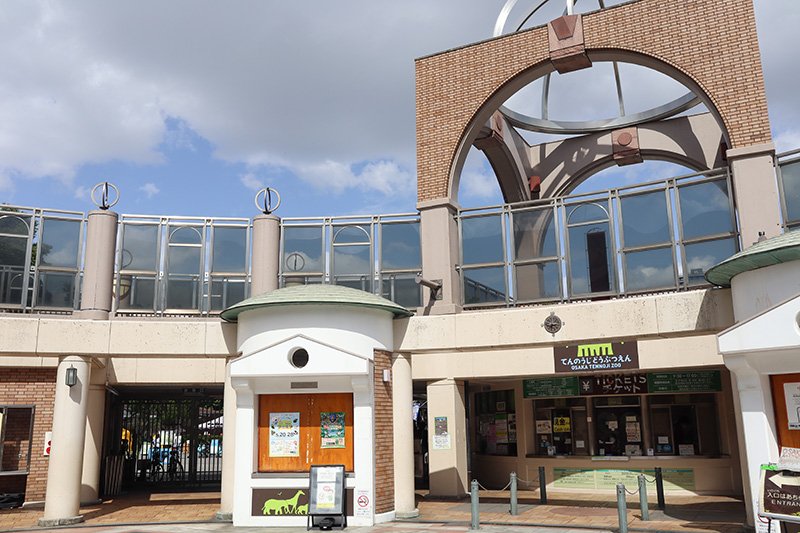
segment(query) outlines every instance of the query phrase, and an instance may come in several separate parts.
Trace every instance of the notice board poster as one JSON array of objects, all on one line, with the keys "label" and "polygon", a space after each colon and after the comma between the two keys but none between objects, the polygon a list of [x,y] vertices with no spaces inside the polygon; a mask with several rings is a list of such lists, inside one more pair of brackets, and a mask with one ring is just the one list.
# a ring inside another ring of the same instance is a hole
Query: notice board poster
[{"label": "notice board poster", "polygon": [[300,423],[300,412],[277,412],[269,414],[269,428],[270,432],[269,443],[269,457],[299,457]]},{"label": "notice board poster", "polygon": [[309,498],[308,515],[345,515],[345,474],[343,465],[331,465],[319,466],[315,465],[310,468],[309,485]]},{"label": "notice board poster", "polygon": [[338,449],[345,448],[345,412],[320,412],[320,447],[324,449]]},{"label": "notice board poster", "polygon": [[800,430],[800,383],[794,382],[784,383],[784,390],[787,416],[788,420],[788,430]]},{"label": "notice board poster", "polygon": [[448,428],[448,417],[434,417],[434,424],[433,447],[434,450],[442,450],[451,448],[450,436]]}]

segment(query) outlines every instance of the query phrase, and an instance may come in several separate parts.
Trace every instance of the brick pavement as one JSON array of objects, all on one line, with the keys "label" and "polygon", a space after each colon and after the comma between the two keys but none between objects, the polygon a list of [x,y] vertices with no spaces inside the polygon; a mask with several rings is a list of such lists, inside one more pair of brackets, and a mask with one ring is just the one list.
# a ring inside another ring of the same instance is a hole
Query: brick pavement
[{"label": "brick pavement", "polygon": [[[219,505],[219,492],[131,494],[81,509],[86,521],[78,531],[89,533],[189,532],[200,531],[235,531],[226,525],[210,523]],[[594,530],[614,530],[618,527],[614,495],[600,494],[549,493],[548,505],[538,505],[538,493],[520,490],[520,514],[514,517],[509,514],[508,493],[487,491],[481,493],[481,522],[487,531],[557,531],[564,533],[565,528],[590,528]],[[668,496],[666,512],[655,511],[655,501],[651,502],[651,522],[641,521],[637,498],[628,496],[628,526],[631,531],[666,531],[686,533],[702,532],[741,533],[745,515],[743,502],[737,498],[701,496]],[[371,528],[347,528],[352,531],[401,533],[425,531],[450,532],[464,532],[470,519],[470,501],[444,501],[431,498],[420,491],[418,503],[421,515],[417,521],[398,522]],[[0,531],[35,529],[42,509],[0,510]],[[142,524],[163,523],[159,526],[120,526],[120,524]],[[237,528],[235,533],[247,533],[251,528]],[[290,528],[285,531],[301,531],[305,529]],[[196,522],[179,525],[175,522]]]}]

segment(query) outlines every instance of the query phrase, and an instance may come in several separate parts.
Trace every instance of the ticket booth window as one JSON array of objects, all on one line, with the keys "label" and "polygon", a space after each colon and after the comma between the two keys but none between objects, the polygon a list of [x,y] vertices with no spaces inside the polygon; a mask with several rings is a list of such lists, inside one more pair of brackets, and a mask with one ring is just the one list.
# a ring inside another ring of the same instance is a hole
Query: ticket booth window
[{"label": "ticket booth window", "polygon": [[611,396],[594,398],[594,402],[596,422],[596,443],[598,455],[615,456],[626,456],[643,455],[643,439],[642,416],[639,396]]},{"label": "ticket booth window", "polygon": [[677,394],[675,395],[654,395],[649,397],[652,441],[655,455],[694,455],[715,456],[720,454],[719,428],[717,420],[715,394]]},{"label": "ticket booth window", "polygon": [[516,416],[513,390],[504,390],[479,393],[475,395],[478,419],[477,446],[478,452],[487,455],[516,456],[517,451]]},{"label": "ticket booth window", "polygon": [[589,455],[589,439],[587,405],[585,398],[564,398],[558,399],[537,400],[535,405],[536,441],[536,455]]}]

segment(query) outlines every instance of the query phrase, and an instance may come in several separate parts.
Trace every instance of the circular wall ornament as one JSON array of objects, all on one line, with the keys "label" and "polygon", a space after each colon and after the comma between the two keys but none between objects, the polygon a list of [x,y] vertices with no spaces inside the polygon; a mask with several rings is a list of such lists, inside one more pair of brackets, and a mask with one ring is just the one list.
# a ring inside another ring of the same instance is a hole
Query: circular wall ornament
[{"label": "circular wall ornament", "polygon": [[554,335],[559,332],[564,324],[560,318],[552,311],[548,317],[546,317],[542,325],[546,331],[552,335]]}]

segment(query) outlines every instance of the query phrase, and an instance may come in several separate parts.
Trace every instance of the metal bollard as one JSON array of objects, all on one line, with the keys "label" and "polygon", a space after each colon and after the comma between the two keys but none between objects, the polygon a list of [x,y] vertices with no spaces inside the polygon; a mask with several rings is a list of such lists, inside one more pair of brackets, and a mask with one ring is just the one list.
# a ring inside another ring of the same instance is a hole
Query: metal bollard
[{"label": "metal bollard", "polygon": [[658,509],[663,511],[665,508],[664,490],[663,483],[663,476],[661,467],[655,467],[655,476],[657,496],[657,505]]},{"label": "metal bollard", "polygon": [[639,492],[641,517],[642,521],[649,521],[649,511],[647,495],[647,482],[643,474],[638,474],[638,480]]},{"label": "metal bollard", "polygon": [[627,507],[624,484],[616,484],[617,502],[619,529],[619,533],[627,533],[628,530],[627,525]]},{"label": "metal bollard", "polygon": [[518,508],[517,480],[517,476],[515,472],[511,472],[510,477],[510,515],[515,516],[519,515]]},{"label": "metal bollard", "polygon": [[479,530],[479,485],[477,480],[472,480],[471,485],[471,530]]},{"label": "metal bollard", "polygon": [[542,466],[538,467],[540,490],[540,504],[547,504],[546,480],[545,473],[545,467]]}]

